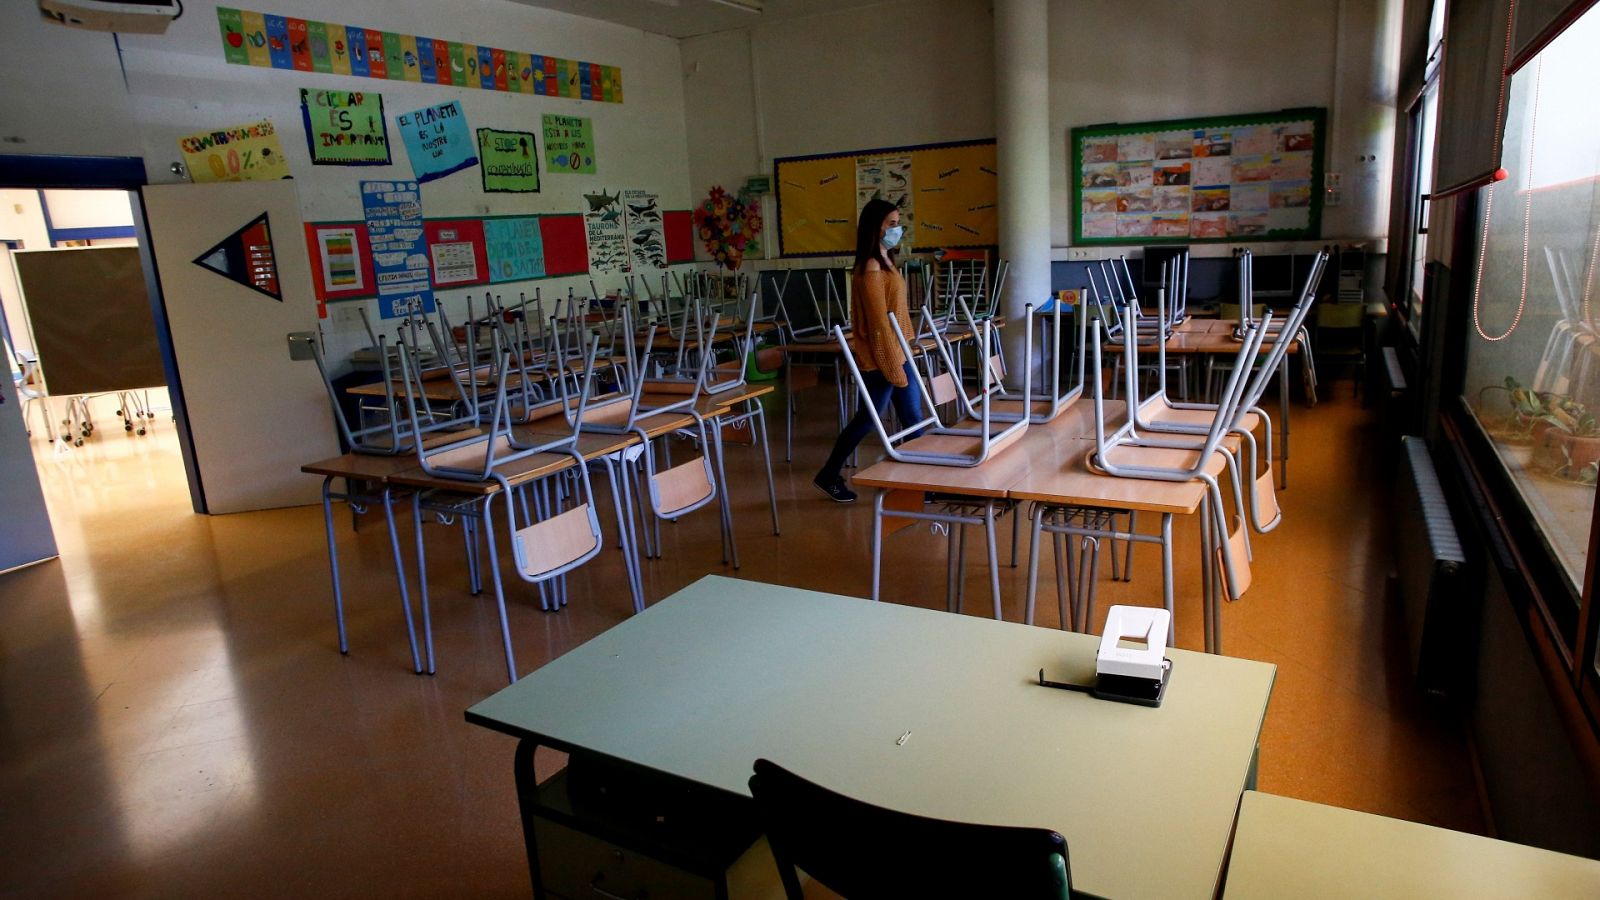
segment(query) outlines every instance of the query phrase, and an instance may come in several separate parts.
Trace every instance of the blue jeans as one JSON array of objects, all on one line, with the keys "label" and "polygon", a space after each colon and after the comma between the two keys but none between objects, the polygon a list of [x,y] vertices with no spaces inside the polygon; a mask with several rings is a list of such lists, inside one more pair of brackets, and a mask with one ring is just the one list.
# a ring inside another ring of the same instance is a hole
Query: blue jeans
[{"label": "blue jeans", "polygon": [[[873,407],[881,418],[885,416],[892,401],[902,427],[909,426],[922,420],[919,391],[915,383],[918,376],[909,363],[904,363],[904,370],[907,380],[907,387],[896,387],[879,371],[864,372],[864,379]],[[817,480],[826,483],[839,480],[844,462],[874,427],[870,410],[862,407],[856,415],[842,430],[827,461],[817,476]]]}]

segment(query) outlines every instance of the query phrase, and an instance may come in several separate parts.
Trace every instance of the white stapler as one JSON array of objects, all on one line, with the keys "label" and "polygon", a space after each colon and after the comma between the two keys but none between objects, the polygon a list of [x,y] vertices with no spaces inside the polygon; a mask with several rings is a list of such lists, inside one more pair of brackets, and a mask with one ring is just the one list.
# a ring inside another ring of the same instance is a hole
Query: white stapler
[{"label": "white stapler", "polygon": [[1171,615],[1166,609],[1117,605],[1109,609],[1096,660],[1096,682],[1092,692],[1096,697],[1150,706],[1159,706],[1164,696],[1171,664],[1165,657]]}]

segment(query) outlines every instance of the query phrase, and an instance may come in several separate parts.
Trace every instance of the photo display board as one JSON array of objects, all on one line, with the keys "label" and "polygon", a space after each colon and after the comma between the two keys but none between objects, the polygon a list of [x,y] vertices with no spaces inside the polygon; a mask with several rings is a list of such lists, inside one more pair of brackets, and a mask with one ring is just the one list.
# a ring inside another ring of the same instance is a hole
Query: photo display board
[{"label": "photo display board", "polygon": [[776,159],[775,169],[780,254],[786,256],[852,255],[858,211],[874,196],[896,203],[905,232],[901,245],[916,250],[959,247],[988,247],[998,245],[996,145],[993,139]]},{"label": "photo display board", "polygon": [[1073,245],[1231,242],[1320,238],[1326,111],[1321,108],[1299,108],[1273,113],[1073,128],[1071,133],[1072,237]]}]

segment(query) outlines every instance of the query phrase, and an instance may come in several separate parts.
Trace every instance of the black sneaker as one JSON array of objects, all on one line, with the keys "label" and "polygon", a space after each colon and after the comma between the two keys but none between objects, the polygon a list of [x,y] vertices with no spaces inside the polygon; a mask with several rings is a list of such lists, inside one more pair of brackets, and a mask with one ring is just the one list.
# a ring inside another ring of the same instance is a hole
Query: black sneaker
[{"label": "black sneaker", "polygon": [[849,489],[842,477],[830,482],[825,482],[819,477],[813,480],[813,484],[833,501],[840,503],[851,503],[857,499],[856,493]]}]

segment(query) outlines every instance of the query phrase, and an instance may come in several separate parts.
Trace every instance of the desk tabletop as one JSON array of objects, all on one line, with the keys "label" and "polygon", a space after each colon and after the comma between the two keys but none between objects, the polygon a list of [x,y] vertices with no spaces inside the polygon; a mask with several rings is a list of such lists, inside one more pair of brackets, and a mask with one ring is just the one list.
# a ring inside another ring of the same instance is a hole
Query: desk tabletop
[{"label": "desk tabletop", "polygon": [[1406,898],[1600,897],[1600,862],[1465,833],[1252,791],[1243,795],[1224,896],[1230,900],[1254,898],[1321,897]]},{"label": "desk tabletop", "polygon": [[417,454],[413,451],[391,456],[351,453],[302,465],[301,471],[310,474],[347,478],[385,484],[392,476],[418,468]]},{"label": "desk tabletop", "polygon": [[470,708],[468,722],[569,750],[588,750],[745,797],[754,759],[764,757],[845,794],[888,807],[954,820],[1054,828],[1067,838],[1075,887],[1107,897],[1212,897],[1217,888],[1240,794],[1248,778],[1275,673],[1268,664],[1171,649],[1174,668],[1164,706],[1153,710],[1037,686],[1041,666],[1055,679],[1086,682],[1092,677],[1095,637],[709,575]]},{"label": "desk tabletop", "polygon": [[[1081,397],[1049,423],[1031,426],[1015,444],[978,466],[967,468],[896,462],[887,458],[854,475],[851,482],[862,487],[949,493],[982,498],[1011,498],[1114,508],[1186,513],[1195,511],[1204,486],[1116,478],[1089,473],[1082,460],[1093,444],[1093,400]],[[1121,401],[1106,401],[1107,428],[1116,428],[1125,420],[1126,404]]]},{"label": "desk tabletop", "polygon": [[[486,496],[500,492],[500,483],[492,479],[484,481],[458,480],[430,475],[417,466],[409,470],[390,476],[390,483],[425,489],[440,490],[476,496]],[[496,467],[497,472],[504,476],[512,487],[543,478],[575,465],[573,457],[564,453],[537,453]]]}]

